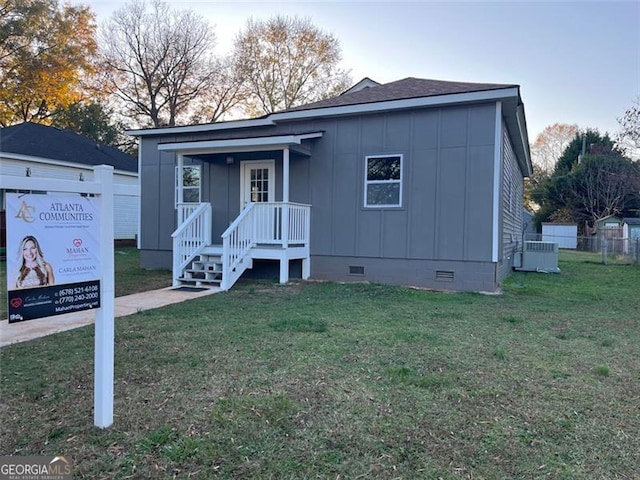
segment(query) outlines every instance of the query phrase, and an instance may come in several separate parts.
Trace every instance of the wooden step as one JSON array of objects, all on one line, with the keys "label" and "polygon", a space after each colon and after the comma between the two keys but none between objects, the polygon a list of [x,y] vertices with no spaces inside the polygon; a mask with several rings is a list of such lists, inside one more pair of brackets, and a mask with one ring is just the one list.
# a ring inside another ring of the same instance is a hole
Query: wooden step
[{"label": "wooden step", "polygon": [[223,276],[221,271],[195,270],[193,269],[185,269],[183,273],[183,278],[191,279],[206,280],[210,280],[219,279]]},{"label": "wooden step", "polygon": [[199,253],[202,255],[220,256],[221,257],[223,253],[223,246],[221,245],[209,245],[211,246],[207,246]]},{"label": "wooden step", "polygon": [[222,245],[214,245],[205,247],[191,263],[190,267],[183,270],[183,274],[176,280],[181,284],[189,286],[208,287],[219,287],[222,281]]},{"label": "wooden step", "polygon": [[181,285],[203,287],[211,287],[220,285],[222,279],[199,279],[179,277],[177,280]]},{"label": "wooden step", "polygon": [[216,262],[194,261],[193,260],[190,270],[198,271],[217,272],[222,272],[223,267],[222,263]]}]

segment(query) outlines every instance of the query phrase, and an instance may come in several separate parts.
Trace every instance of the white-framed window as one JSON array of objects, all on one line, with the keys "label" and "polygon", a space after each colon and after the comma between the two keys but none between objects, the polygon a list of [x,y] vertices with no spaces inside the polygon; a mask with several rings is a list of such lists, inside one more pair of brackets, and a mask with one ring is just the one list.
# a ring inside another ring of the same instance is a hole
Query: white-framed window
[{"label": "white-framed window", "polygon": [[388,154],[386,155],[374,155],[365,157],[365,174],[364,197],[364,206],[370,208],[393,207],[398,207],[402,206],[402,166],[403,154]]},{"label": "white-framed window", "polygon": [[175,177],[176,181],[176,194],[175,192],[176,205],[182,203],[200,203],[201,199],[201,167],[197,165],[190,165],[188,166],[176,166],[176,173]]}]

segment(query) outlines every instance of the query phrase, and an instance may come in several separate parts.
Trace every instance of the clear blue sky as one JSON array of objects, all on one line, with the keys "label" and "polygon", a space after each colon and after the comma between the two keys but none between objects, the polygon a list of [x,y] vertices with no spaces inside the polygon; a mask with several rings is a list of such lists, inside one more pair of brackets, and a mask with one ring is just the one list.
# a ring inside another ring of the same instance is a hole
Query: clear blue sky
[{"label": "clear blue sky", "polygon": [[[520,84],[531,142],[545,126],[555,123],[574,123],[614,134],[620,129],[617,120],[640,94],[640,1],[494,2],[399,2],[335,1],[256,2],[201,0],[167,0],[175,8],[196,10],[209,21],[216,32],[218,54],[229,50],[236,35],[244,26],[249,16],[258,19],[280,14],[310,17],[315,25],[335,35],[340,41],[343,54],[343,67],[350,70],[354,83],[366,76],[383,83],[410,76],[445,80]],[[107,20],[113,11],[125,4],[126,0],[74,0],[70,3],[89,5],[97,15],[98,24]]]}]

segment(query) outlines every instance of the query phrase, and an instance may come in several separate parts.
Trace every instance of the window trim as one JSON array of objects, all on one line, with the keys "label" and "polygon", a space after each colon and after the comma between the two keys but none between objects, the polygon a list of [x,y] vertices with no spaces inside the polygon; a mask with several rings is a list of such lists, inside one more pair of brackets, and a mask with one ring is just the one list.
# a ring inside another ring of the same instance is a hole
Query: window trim
[{"label": "window trim", "polygon": [[[400,153],[389,153],[387,154],[378,154],[365,156],[364,163],[364,180],[363,203],[364,208],[369,209],[395,209],[403,207],[403,175],[404,155]],[[400,161],[400,178],[396,180],[395,179],[387,180],[368,180],[368,163],[369,159],[384,158],[388,158],[390,157],[397,157]],[[369,204],[367,199],[368,195],[368,187],[371,185],[379,185],[382,184],[399,184],[399,196],[397,204]]]},{"label": "window trim", "polygon": [[[201,203],[202,199],[202,165],[185,165],[179,166],[178,164],[175,168],[175,191],[174,195],[175,205],[176,209],[180,204],[191,203]],[[199,185],[196,187],[189,186],[185,187],[184,182],[184,170],[188,168],[198,169],[199,173]],[[194,190],[197,188],[198,192],[198,202],[184,202],[184,195],[185,189],[190,190]]]}]

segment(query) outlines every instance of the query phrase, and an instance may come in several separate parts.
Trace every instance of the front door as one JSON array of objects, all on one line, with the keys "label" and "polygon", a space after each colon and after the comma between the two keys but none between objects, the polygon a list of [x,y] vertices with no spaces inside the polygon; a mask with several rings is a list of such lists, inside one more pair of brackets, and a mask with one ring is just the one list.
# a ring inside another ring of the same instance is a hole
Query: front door
[{"label": "front door", "polygon": [[241,162],[241,209],[245,207],[248,202],[275,202],[275,162],[272,160],[264,161],[251,161]]}]

